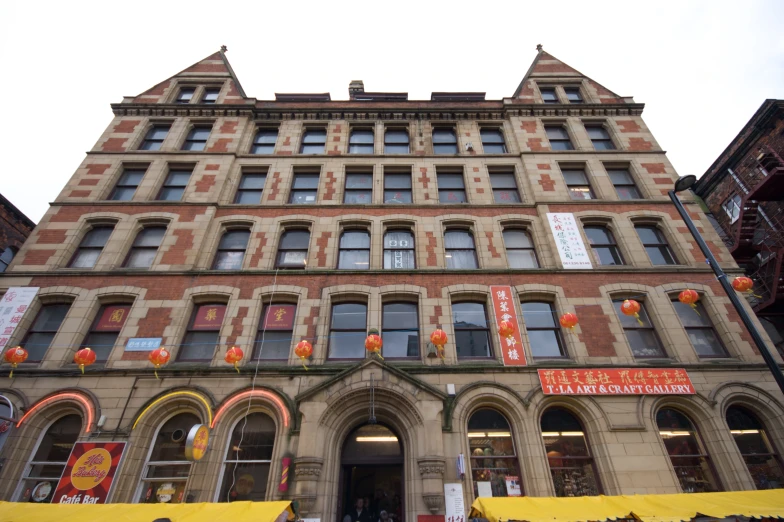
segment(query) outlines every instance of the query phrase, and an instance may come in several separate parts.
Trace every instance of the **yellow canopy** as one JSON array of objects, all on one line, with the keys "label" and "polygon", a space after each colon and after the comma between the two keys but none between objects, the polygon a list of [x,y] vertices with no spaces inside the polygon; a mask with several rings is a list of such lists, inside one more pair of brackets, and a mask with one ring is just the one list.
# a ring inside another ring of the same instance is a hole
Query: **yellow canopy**
[{"label": "yellow canopy", "polygon": [[710,493],[574,497],[566,498],[545,497],[477,498],[471,508],[471,517],[487,518],[491,522],[514,520],[533,522],[573,522],[614,520],[620,518],[636,518],[646,522],[662,522],[687,521],[699,515],[718,518],[733,516],[760,517],[784,517],[784,489],[775,490]]},{"label": "yellow canopy", "polygon": [[290,501],[262,502],[250,502],[243,501],[230,503],[160,504],[112,504],[92,505],[44,504],[5,502],[0,502],[0,522],[151,522],[160,518],[168,518],[173,522],[273,522],[286,511],[290,514]]}]

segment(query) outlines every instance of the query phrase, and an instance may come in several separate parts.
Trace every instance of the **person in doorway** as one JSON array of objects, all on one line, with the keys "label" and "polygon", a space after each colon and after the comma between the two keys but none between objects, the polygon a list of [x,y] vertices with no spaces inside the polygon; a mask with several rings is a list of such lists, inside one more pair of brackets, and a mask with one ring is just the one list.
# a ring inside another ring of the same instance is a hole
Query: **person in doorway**
[{"label": "person in doorway", "polygon": [[375,490],[375,495],[371,505],[372,513],[374,516],[373,521],[379,520],[381,511],[385,511],[389,512],[392,506],[391,501],[386,493],[383,489],[379,488]]},{"label": "person in doorway", "polygon": [[357,497],[355,500],[355,504],[353,509],[347,514],[351,518],[350,522],[373,522],[368,512],[364,507],[364,502],[362,497]]},{"label": "person in doorway", "polygon": [[379,514],[378,522],[391,522],[391,520],[387,511],[385,510],[381,510]]},{"label": "person in doorway", "polygon": [[377,511],[375,511],[374,506],[371,504],[369,496],[365,496],[363,500],[364,509],[367,515],[368,520],[375,522],[377,519]]}]

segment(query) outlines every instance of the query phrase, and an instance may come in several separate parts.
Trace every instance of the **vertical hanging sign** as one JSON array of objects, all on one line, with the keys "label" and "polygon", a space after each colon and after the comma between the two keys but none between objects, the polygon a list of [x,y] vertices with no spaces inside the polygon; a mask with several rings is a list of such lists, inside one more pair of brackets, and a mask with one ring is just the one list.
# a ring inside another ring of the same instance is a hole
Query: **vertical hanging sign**
[{"label": "vertical hanging sign", "polygon": [[10,287],[0,299],[0,353],[4,350],[13,333],[38,291],[39,287]]},{"label": "vertical hanging sign", "polygon": [[556,246],[564,269],[593,269],[592,265],[581,236],[574,217],[573,213],[547,213],[548,221],[555,240]]},{"label": "vertical hanging sign", "polygon": [[504,364],[510,366],[514,365],[523,366],[527,364],[519,330],[519,323],[515,309],[512,290],[510,286],[491,286],[490,288],[496,321],[509,321],[514,325],[515,329],[514,333],[509,337],[505,337],[499,334],[499,342],[503,357]]}]

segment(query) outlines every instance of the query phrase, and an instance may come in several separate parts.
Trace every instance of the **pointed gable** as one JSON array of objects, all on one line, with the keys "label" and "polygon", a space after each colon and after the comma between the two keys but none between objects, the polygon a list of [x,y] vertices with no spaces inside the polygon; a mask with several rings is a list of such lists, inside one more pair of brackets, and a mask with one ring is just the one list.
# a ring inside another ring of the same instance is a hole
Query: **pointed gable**
[{"label": "pointed gable", "polygon": [[244,103],[247,98],[225,54],[225,49],[221,50],[199,61],[135,97],[131,102],[148,104],[159,103],[164,103],[169,100],[171,91],[180,83],[186,82],[191,84],[203,81],[209,84],[220,84],[228,82],[228,88],[222,103],[231,104]]},{"label": "pointed gable", "polygon": [[627,103],[623,98],[545,51],[540,49],[513,96],[515,98],[525,103],[542,103],[537,94],[536,84],[558,85],[563,82],[573,86],[578,80],[589,97],[585,102],[612,103]]}]

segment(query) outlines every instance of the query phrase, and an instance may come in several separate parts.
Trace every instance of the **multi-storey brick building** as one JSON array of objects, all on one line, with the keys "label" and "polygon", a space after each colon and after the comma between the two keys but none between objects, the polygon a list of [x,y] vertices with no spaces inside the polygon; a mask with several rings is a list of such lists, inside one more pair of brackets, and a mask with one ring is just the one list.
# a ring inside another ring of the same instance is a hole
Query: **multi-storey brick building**
[{"label": "multi-storey brick building", "polygon": [[[210,56],[141,94],[111,106],[115,116],[5,274],[1,287],[39,289],[4,343],[28,349],[28,361],[0,379],[0,392],[24,415],[2,449],[1,498],[24,501],[51,498],[44,482],[55,482],[74,440],[128,441],[111,501],[127,502],[297,499],[306,516],[340,520],[358,494],[408,522],[425,513],[444,513],[444,484],[462,483],[466,503],[481,495],[565,496],[770,488],[782,478],[778,450],[784,443],[784,399],[667,196],[677,175],[642,119],[643,105],[611,91],[541,50],[511,97],[486,101],[483,93],[433,93],[431,100],[408,100],[406,93],[365,93],[362,82],[351,82],[349,101],[331,101],[329,94],[278,94],[273,102],[247,97],[222,51]],[[210,452],[193,463],[182,454],[186,432],[196,423],[211,426]],[[689,211],[728,272],[740,271],[699,207],[688,200]],[[147,353],[159,343],[171,349],[172,361],[154,375]],[[71,361],[77,349],[92,346],[98,360],[82,374]],[[364,343],[369,328],[381,330],[384,358],[366,354]],[[678,293],[690,287],[701,295],[695,310],[677,301]],[[222,359],[234,344],[246,353],[237,371]],[[427,341],[439,325],[448,337],[442,356]],[[313,344],[306,370],[293,349],[303,338]],[[285,457],[294,459],[290,489],[279,489]],[[627,298],[641,304],[637,319],[620,313]],[[572,331],[558,326],[559,317],[570,312],[580,320]],[[515,332],[498,332],[503,319],[515,325]]]},{"label": "multi-storey brick building", "polygon": [[736,261],[755,282],[752,306],[780,354],[784,353],[784,276],[782,272],[782,259],[784,255],[784,169],[784,101],[771,99],[765,101],[744,127],[695,185],[694,190],[706,203],[721,236]]},{"label": "multi-storey brick building", "polygon": [[19,250],[19,249],[35,227],[35,223],[31,220],[14,205],[8,200],[0,194],[0,272],[4,272]]}]

